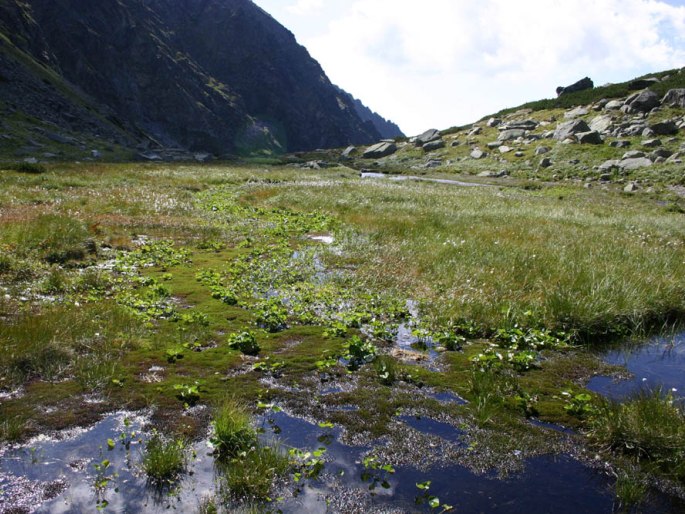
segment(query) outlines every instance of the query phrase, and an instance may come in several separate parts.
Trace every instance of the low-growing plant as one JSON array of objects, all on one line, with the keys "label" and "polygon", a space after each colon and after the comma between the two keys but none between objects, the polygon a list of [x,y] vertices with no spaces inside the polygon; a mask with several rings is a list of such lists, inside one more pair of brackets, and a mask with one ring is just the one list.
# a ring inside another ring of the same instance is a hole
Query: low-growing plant
[{"label": "low-growing plant", "polygon": [[377,353],[377,348],[369,341],[364,340],[358,336],[353,336],[345,345],[345,358],[348,362],[348,366],[352,368],[357,368],[364,364],[372,362],[375,360]]},{"label": "low-growing plant", "polygon": [[196,404],[199,400],[201,396],[201,383],[198,381],[196,381],[192,384],[175,384],[173,387],[176,392],[176,395],[179,400],[183,401],[186,406],[192,406]]},{"label": "low-growing plant", "polygon": [[592,402],[593,399],[591,395],[587,393],[580,393],[574,394],[565,390],[561,395],[566,397],[566,403],[564,406],[565,411],[574,416],[581,418],[585,417],[591,414],[596,410]]},{"label": "low-growing plant", "polygon": [[257,341],[254,333],[250,331],[242,331],[244,332],[234,333],[229,335],[227,341],[230,348],[238,350],[247,355],[256,355],[260,353],[261,348]]},{"label": "low-growing plant", "polygon": [[3,165],[3,169],[7,169],[21,173],[30,174],[43,174],[48,171],[45,165],[39,163],[25,162],[19,162],[21,163],[9,164]]},{"label": "low-growing plant", "polygon": [[281,302],[279,298],[271,298],[255,306],[256,312],[256,321],[259,326],[270,332],[278,332],[286,328],[287,324],[288,312]]},{"label": "low-growing plant", "polygon": [[286,476],[292,467],[287,457],[276,443],[270,445],[251,448],[241,455],[228,461],[223,469],[224,481],[224,489],[223,494],[226,499],[243,503],[260,502],[268,500],[275,483],[278,479]]},{"label": "low-growing plant", "polygon": [[374,362],[374,366],[379,380],[383,385],[390,386],[396,382],[398,373],[397,372],[395,359],[385,355],[381,355]]},{"label": "low-growing plant", "polygon": [[616,497],[619,501],[619,507],[621,511],[628,512],[634,507],[639,505],[644,499],[648,490],[648,483],[643,475],[636,469],[630,469],[626,470],[619,470],[616,477],[615,490]]},{"label": "low-growing plant", "polygon": [[165,439],[159,433],[154,432],[151,438],[147,441],[141,462],[143,469],[147,475],[151,479],[159,485],[168,484],[172,483],[185,468],[185,451],[186,445],[184,441],[177,439]]},{"label": "low-growing plant", "polygon": [[251,419],[246,407],[235,399],[227,398],[215,410],[212,424],[213,434],[210,439],[218,457],[223,459],[236,457],[238,454],[247,452],[257,446],[257,435],[251,424]]}]

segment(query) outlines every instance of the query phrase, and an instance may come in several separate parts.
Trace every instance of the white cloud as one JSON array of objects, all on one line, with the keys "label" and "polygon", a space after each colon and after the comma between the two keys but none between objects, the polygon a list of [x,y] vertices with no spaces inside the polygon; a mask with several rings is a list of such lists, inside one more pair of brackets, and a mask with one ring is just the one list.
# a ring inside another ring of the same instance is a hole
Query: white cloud
[{"label": "white cloud", "polygon": [[291,13],[297,15],[309,15],[318,11],[320,11],[324,4],[323,0],[297,0],[296,2],[286,7],[286,10]]},{"label": "white cloud", "polygon": [[[628,79],[641,74],[685,65],[685,6],[654,0],[423,0],[329,0],[324,4],[317,0],[290,0],[284,8],[290,12],[298,8],[310,15],[305,18],[289,17],[284,21],[322,65],[331,79],[386,117],[393,119],[408,133],[416,133],[430,126],[441,128],[473,121],[489,113],[530,100],[554,96],[555,86],[568,84],[588,75],[598,84]],[[274,0],[257,1],[279,19]]]}]

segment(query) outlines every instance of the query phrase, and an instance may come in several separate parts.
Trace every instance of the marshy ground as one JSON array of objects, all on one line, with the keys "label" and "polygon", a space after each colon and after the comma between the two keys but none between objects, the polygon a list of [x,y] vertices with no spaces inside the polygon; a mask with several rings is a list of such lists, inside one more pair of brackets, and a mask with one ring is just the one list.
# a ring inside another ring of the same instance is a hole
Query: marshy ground
[{"label": "marshy ground", "polygon": [[[675,333],[685,311],[685,201],[666,185],[632,195],[613,188],[588,189],[576,184],[489,180],[487,187],[409,180],[360,179],[358,171],[342,166],[307,171],[286,166],[73,164],[0,173],[0,512],[121,507],[153,511],[176,505],[197,512],[236,511],[431,512],[480,510],[510,512],[543,510],[605,512],[615,509],[679,512],[685,495],[685,421],[674,391],[642,392],[615,403],[585,387],[595,376],[628,377],[625,367],[602,360],[601,349],[656,332]],[[77,443],[78,451],[52,479],[12,464],[42,445],[40,435]],[[88,429],[87,437],[62,430]],[[72,484],[83,482],[81,497]]]}]

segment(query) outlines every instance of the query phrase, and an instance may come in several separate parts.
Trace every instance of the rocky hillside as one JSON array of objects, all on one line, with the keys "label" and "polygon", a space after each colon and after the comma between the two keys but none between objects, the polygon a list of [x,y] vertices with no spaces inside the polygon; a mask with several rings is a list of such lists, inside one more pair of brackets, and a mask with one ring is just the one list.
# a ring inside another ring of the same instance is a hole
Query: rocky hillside
[{"label": "rocky hillside", "polygon": [[[360,119],[355,101],[332,85],[319,65],[283,26],[249,0],[0,0],[0,110],[2,117],[0,152],[14,151],[18,156],[61,152],[68,157],[72,147],[76,156],[92,147],[99,153],[135,147],[144,155],[164,154],[162,150],[174,147],[217,155],[293,151],[368,143],[384,136],[367,120]],[[100,148],[103,140],[108,142],[107,148]]]},{"label": "rocky hillside", "polygon": [[364,169],[421,175],[428,172],[479,176],[483,179],[525,178],[531,180],[566,180],[584,182],[587,187],[619,185],[627,190],[648,189],[653,184],[666,182],[679,187],[685,185],[685,69],[660,72],[626,82],[565,94],[557,98],[533,102],[489,116],[471,125],[441,131],[433,129],[407,140],[384,142],[357,149],[347,148],[341,158],[349,165]]}]

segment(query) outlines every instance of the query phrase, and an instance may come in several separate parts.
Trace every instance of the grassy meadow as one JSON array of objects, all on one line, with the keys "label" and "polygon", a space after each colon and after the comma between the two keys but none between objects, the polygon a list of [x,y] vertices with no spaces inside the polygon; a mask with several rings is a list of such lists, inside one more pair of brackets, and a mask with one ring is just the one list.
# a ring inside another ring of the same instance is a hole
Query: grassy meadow
[{"label": "grassy meadow", "polygon": [[[150,475],[164,481],[184,472],[183,442],[214,433],[217,458],[226,469],[227,499],[259,502],[270,496],[270,485],[291,473],[307,474],[301,458],[257,443],[250,416],[277,403],[370,440],[390,434],[389,424],[400,409],[418,409],[427,415],[440,414],[471,430],[475,458],[511,453],[512,438],[528,442],[531,452],[543,452],[546,443],[532,440],[526,418],[532,416],[588,431],[587,442],[623,470],[656,460],[641,472],[682,483],[683,451],[671,454],[665,448],[684,429],[679,409],[642,407],[644,398],[622,411],[583,390],[588,377],[608,370],[591,348],[673,326],[685,315],[685,225],[682,211],[657,193],[625,194],[619,190],[587,189],[575,184],[530,184],[524,181],[474,187],[407,181],[359,179],[358,172],[342,166],[310,171],[287,166],[96,164],[55,164],[40,173],[0,170],[0,410],[0,439],[7,441],[88,422],[115,408],[151,408],[158,433],[148,446]],[[622,415],[630,417],[633,432],[656,410],[669,419],[669,440],[639,443],[656,450],[625,452],[625,432],[613,427]],[[325,399],[327,405],[356,405],[358,411],[324,410],[317,403],[324,381],[348,385]],[[450,391],[470,401],[464,405],[446,407],[419,394],[421,390]],[[400,327],[409,327],[416,340],[413,351],[397,351],[392,342]],[[209,417],[183,415],[196,406],[208,406]],[[439,352],[434,365],[428,366],[429,349]]]}]

